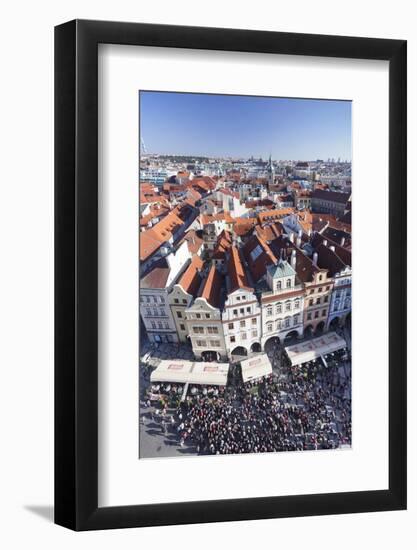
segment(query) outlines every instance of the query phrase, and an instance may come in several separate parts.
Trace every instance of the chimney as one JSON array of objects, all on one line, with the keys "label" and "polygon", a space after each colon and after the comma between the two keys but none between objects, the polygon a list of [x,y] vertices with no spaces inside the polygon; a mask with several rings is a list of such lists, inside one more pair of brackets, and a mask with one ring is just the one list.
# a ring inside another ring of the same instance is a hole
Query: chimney
[{"label": "chimney", "polygon": [[343,247],[345,243],[345,237],[343,237],[342,236],[340,245]]},{"label": "chimney", "polygon": [[296,252],[297,251],[293,250],[291,256],[291,265],[294,270],[296,269]]},{"label": "chimney", "polygon": [[329,246],[330,250],[333,250],[331,251],[335,252],[335,246],[330,246],[330,248]]},{"label": "chimney", "polygon": [[316,252],[314,252],[313,257],[313,263],[316,267],[317,266],[318,258],[318,253]]}]

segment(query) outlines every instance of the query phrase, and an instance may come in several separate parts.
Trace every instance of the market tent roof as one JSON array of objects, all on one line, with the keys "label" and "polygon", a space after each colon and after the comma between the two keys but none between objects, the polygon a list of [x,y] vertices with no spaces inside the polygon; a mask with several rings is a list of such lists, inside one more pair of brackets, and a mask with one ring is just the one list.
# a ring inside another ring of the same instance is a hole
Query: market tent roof
[{"label": "market tent roof", "polygon": [[259,378],[270,375],[272,372],[272,367],[269,359],[267,354],[263,354],[241,361],[241,366],[243,382],[247,382]]},{"label": "market tent roof", "polygon": [[209,385],[214,385],[225,386],[227,382],[229,367],[229,363],[203,362],[195,362],[191,371],[190,371],[188,380],[190,384]]},{"label": "market tent roof", "polygon": [[227,380],[229,367],[229,363],[201,362],[194,362],[183,360],[162,360],[157,367],[151,374],[151,383],[160,382],[207,385],[227,385]]},{"label": "market tent roof", "polygon": [[151,374],[151,382],[158,382],[185,383],[189,382],[189,375],[193,366],[193,362],[184,360],[161,360],[161,361],[155,370]]},{"label": "market tent roof", "polygon": [[293,366],[308,362],[316,359],[323,355],[334,352],[338,350],[346,347],[346,341],[335,332],[330,332],[319,337],[290,346],[284,348]]}]

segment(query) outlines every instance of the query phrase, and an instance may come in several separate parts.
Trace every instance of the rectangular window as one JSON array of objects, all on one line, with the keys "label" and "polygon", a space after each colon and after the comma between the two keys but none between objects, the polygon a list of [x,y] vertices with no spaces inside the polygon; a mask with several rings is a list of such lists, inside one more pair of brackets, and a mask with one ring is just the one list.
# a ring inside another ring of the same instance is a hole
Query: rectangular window
[{"label": "rectangular window", "polygon": [[176,297],[174,300],[175,305],[176,304],[180,303],[179,302],[179,301]]},{"label": "rectangular window", "polygon": [[326,310],[322,310],[322,316],[323,318],[326,314]]},{"label": "rectangular window", "polygon": [[257,337],[258,335],[257,330],[253,330],[252,333],[252,337]]},{"label": "rectangular window", "polygon": [[208,333],[211,334],[218,334],[218,327],[207,327]]},{"label": "rectangular window", "polygon": [[196,316],[197,319],[200,319],[201,318],[201,314],[199,313],[197,313]]},{"label": "rectangular window", "polygon": [[233,323],[229,323],[228,326],[229,330],[233,330],[234,326],[234,324]]},{"label": "rectangular window", "polygon": [[307,319],[310,320],[312,319],[312,314],[310,313],[307,314]]},{"label": "rectangular window", "polygon": [[257,321],[255,317],[253,318],[252,319],[252,325],[256,325],[257,323]]},{"label": "rectangular window", "polygon": [[160,303],[165,303],[165,300],[163,296],[161,296],[159,297]]},{"label": "rectangular window", "polygon": [[245,324],[245,320],[241,320],[243,321],[240,321],[240,327],[245,327],[246,323]]},{"label": "rectangular window", "polygon": [[245,312],[244,308],[240,308],[240,310],[239,310],[241,315],[243,315]]},{"label": "rectangular window", "polygon": [[176,314],[177,312],[177,317],[180,318],[182,318],[182,314],[181,311],[177,311]]},{"label": "rectangular window", "polygon": [[316,304],[320,304],[321,303],[321,299],[319,296],[316,301]]},{"label": "rectangular window", "polygon": [[272,315],[272,307],[268,307],[267,310],[267,315],[270,316]]},{"label": "rectangular window", "polygon": [[156,329],[156,325],[154,321],[151,321],[151,325],[153,329]]},{"label": "rectangular window", "polygon": [[246,340],[247,338],[247,336],[245,332],[241,335],[242,340]]},{"label": "rectangular window", "polygon": [[279,303],[278,302],[277,307],[276,309],[278,314],[282,313],[282,305],[283,304]]},{"label": "rectangular window", "polygon": [[207,314],[206,312],[205,316],[208,320],[210,318],[210,314]]},{"label": "rectangular window", "polygon": [[236,309],[233,310],[233,315],[236,316],[238,315],[238,310]]},{"label": "rectangular window", "polygon": [[247,307],[246,310],[247,313],[251,313],[251,308],[249,307]]},{"label": "rectangular window", "polygon": [[286,303],[286,311],[290,311],[291,309],[291,302],[289,301],[287,302]]},{"label": "rectangular window", "polygon": [[326,295],[324,298],[324,303],[328,303],[329,297]]},{"label": "rectangular window", "polygon": [[187,303],[187,300],[186,299],[182,299],[182,303],[185,304]]},{"label": "rectangular window", "polygon": [[180,324],[180,330],[185,331],[186,329],[184,324]]},{"label": "rectangular window", "polygon": [[230,338],[230,342],[233,343],[237,340],[236,339],[235,336],[231,336]]},{"label": "rectangular window", "polygon": [[203,334],[204,332],[204,327],[193,327],[193,332],[196,334]]},{"label": "rectangular window", "polygon": [[204,340],[198,340],[196,341],[197,347],[205,347],[206,345],[206,341]]},{"label": "rectangular window", "polygon": [[314,314],[314,318],[318,318],[319,317],[319,313],[317,310]]},{"label": "rectangular window", "polygon": [[309,302],[309,306],[312,306],[313,304],[313,299],[310,299]]}]

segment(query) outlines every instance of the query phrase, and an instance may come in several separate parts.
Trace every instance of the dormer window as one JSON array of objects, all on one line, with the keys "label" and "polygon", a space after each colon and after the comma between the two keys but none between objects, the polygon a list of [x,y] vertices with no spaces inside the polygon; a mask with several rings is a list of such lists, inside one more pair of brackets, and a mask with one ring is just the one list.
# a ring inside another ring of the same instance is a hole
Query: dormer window
[{"label": "dormer window", "polygon": [[291,287],[291,279],[287,279],[286,283],[286,287],[289,288]]},{"label": "dormer window", "polygon": [[280,281],[278,281],[277,284],[277,290],[281,290],[282,286],[282,282]]}]

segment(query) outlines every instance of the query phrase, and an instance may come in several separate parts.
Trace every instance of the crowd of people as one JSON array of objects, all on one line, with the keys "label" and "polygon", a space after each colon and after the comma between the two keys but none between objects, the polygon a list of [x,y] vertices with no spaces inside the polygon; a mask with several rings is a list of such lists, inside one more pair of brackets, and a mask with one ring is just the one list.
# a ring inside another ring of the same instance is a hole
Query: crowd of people
[{"label": "crowd of people", "polygon": [[350,375],[341,377],[335,368],[325,368],[318,363],[298,368],[283,366],[279,375],[273,374],[259,382],[231,387],[222,396],[197,393],[189,396],[179,404],[176,414],[176,428],[181,444],[195,445],[198,454],[229,454],[338,448],[342,445],[351,445]]}]

